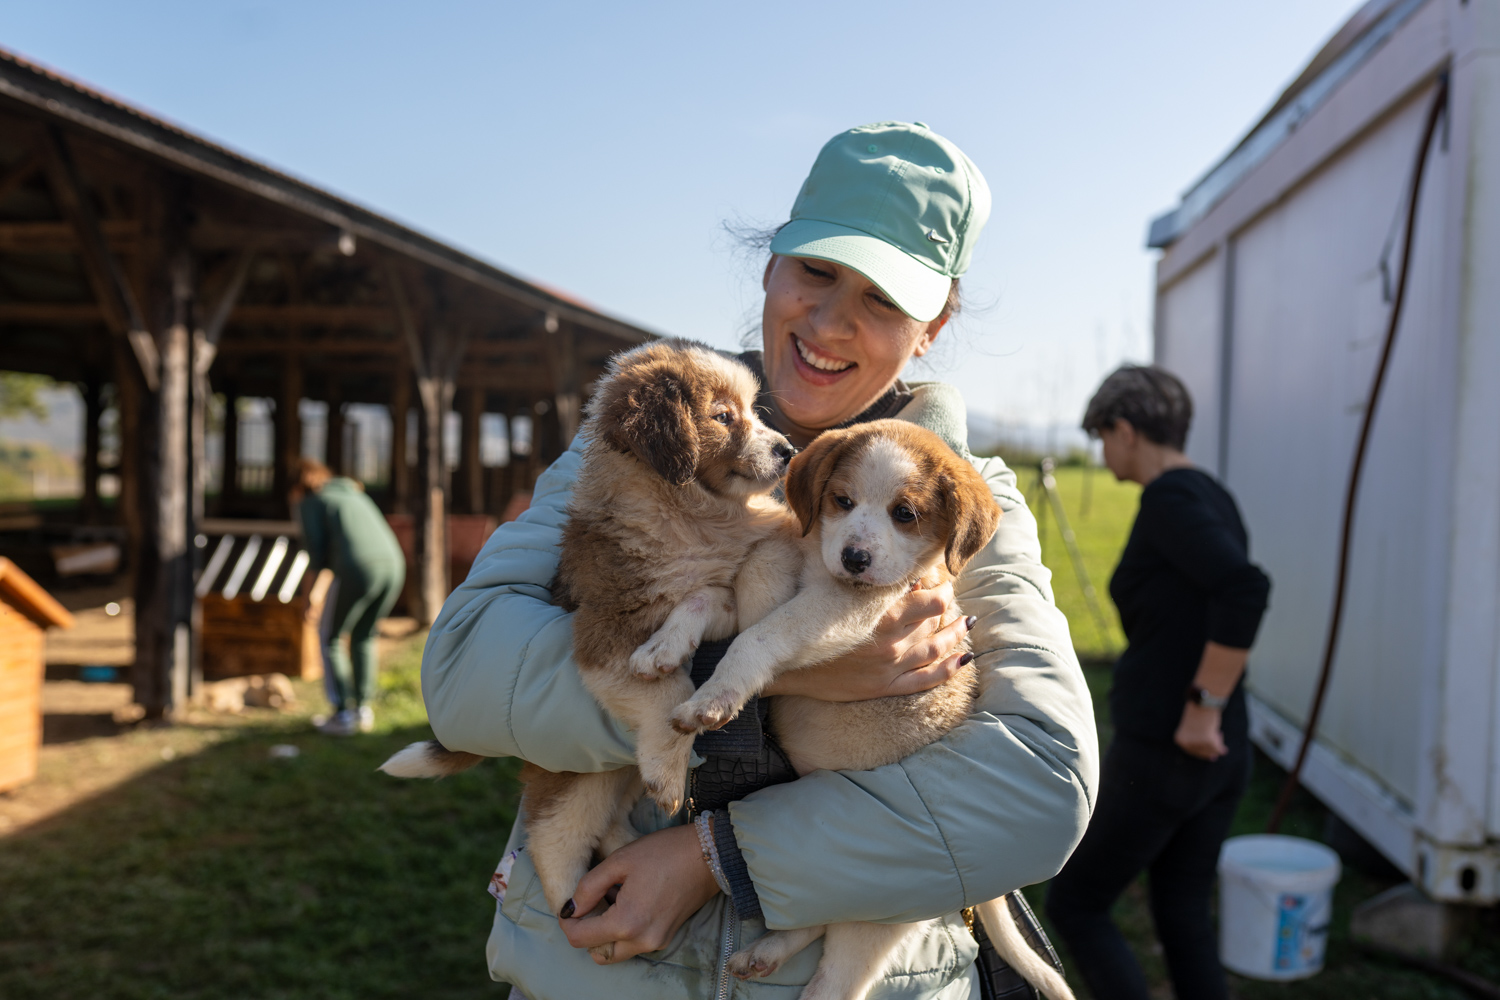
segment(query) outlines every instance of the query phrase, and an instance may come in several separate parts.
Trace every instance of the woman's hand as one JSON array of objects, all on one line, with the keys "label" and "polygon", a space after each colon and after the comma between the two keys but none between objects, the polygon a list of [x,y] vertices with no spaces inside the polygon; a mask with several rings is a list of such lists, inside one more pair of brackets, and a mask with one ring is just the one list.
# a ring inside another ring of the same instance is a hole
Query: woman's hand
[{"label": "woman's hand", "polygon": [[1175,743],[1185,752],[1192,756],[1208,761],[1214,761],[1228,752],[1220,727],[1221,715],[1220,710],[1207,708],[1188,701],[1184,706],[1182,717],[1174,737]]},{"label": "woman's hand", "polygon": [[949,680],[964,662],[964,654],[955,651],[974,623],[960,615],[950,582],[936,588],[912,591],[895,602],[876,627],[870,641],[846,655],[812,667],[783,673],[761,693],[765,695],[798,695],[825,701],[847,702],[918,693],[935,687]]},{"label": "woman's hand", "polygon": [[564,913],[590,914],[617,886],[619,890],[603,913],[559,920],[566,936],[574,948],[595,948],[613,943],[613,955],[592,954],[597,964],[609,964],[664,947],[688,918],[720,891],[708,866],[703,860],[695,826],[687,824],[649,834],[615,852],[584,876]]}]

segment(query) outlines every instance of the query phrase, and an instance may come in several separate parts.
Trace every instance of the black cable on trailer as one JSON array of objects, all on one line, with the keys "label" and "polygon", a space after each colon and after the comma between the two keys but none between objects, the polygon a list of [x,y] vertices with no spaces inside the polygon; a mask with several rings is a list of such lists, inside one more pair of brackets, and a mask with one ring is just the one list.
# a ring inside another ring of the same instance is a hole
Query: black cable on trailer
[{"label": "black cable on trailer", "polygon": [[1439,75],[1412,171],[1406,201],[1406,215],[1400,268],[1383,346],[1359,432],[1342,513],[1341,533],[1333,605],[1320,672],[1296,760],[1284,783],[1267,827],[1269,833],[1277,832],[1300,781],[1300,775],[1315,735],[1331,674],[1342,622],[1354,516],[1365,457],[1380,396],[1386,377],[1398,327],[1402,316],[1409,274],[1410,257],[1419,210],[1421,186],[1429,153],[1449,101],[1449,75],[1446,70]]}]

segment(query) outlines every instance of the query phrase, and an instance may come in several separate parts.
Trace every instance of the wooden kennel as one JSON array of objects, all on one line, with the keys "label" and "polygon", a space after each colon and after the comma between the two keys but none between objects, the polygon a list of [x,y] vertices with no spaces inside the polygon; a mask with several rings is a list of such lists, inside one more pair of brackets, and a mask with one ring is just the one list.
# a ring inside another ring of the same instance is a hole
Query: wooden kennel
[{"label": "wooden kennel", "polygon": [[73,616],[11,561],[0,556],[0,791],[6,791],[29,781],[35,776],[41,737],[41,692],[45,668],[45,628],[73,626]]},{"label": "wooden kennel", "polygon": [[322,595],[305,593],[309,558],[292,533],[295,527],[268,521],[264,533],[224,534],[210,541],[210,556],[196,588],[201,610],[201,664],[205,681],[276,672],[307,680],[321,678],[323,665],[318,627]]}]

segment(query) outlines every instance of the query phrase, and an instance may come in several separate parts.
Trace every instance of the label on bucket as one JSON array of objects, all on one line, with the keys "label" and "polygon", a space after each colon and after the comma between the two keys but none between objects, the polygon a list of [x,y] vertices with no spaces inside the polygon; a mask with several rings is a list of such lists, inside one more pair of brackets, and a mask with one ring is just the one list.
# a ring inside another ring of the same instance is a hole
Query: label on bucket
[{"label": "label on bucket", "polygon": [[1308,937],[1309,896],[1289,893],[1281,893],[1278,902],[1278,925],[1275,945],[1276,949],[1274,967],[1277,971],[1294,971],[1305,967],[1315,958]]}]

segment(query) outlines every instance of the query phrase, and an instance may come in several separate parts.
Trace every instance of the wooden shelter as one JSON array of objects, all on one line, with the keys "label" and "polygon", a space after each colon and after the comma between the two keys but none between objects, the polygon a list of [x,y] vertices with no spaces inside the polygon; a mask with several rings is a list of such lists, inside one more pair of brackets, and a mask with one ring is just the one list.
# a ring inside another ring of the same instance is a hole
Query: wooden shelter
[{"label": "wooden shelter", "polygon": [[[0,49],[0,369],[40,373],[81,385],[87,409],[81,521],[122,527],[136,602],[136,698],[152,715],[167,712],[187,698],[193,672],[194,577],[201,571],[205,518],[288,519],[287,477],[303,446],[299,411],[304,400],[328,402],[327,460],[337,470],[342,465],[340,419],[344,403],[380,404],[391,411],[389,482],[373,495],[389,513],[413,519],[416,616],[430,622],[449,589],[445,528],[447,513],[498,516],[576,432],[582,396],[611,353],[651,337],[650,332],[617,320]],[[238,398],[268,399],[274,415],[274,455],[267,482],[247,484],[239,472]],[[527,458],[496,469],[481,465],[479,424],[484,414],[527,415],[534,428]],[[208,492],[209,407],[222,400],[222,489]],[[99,415],[107,397],[119,414],[119,448],[112,467],[100,467]],[[443,441],[446,414],[456,409],[462,424],[460,458],[450,476]],[[101,471],[119,477],[118,501],[101,503]],[[409,465],[408,413],[415,413],[416,463]]]},{"label": "wooden shelter", "polygon": [[72,627],[74,617],[11,561],[0,556],[0,791],[7,791],[35,777],[41,734],[41,690],[44,671],[44,630],[49,627]]}]

